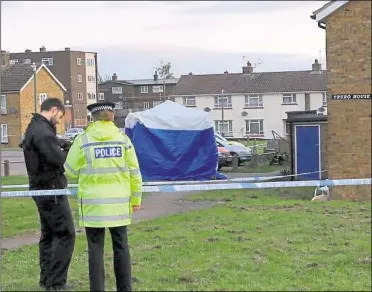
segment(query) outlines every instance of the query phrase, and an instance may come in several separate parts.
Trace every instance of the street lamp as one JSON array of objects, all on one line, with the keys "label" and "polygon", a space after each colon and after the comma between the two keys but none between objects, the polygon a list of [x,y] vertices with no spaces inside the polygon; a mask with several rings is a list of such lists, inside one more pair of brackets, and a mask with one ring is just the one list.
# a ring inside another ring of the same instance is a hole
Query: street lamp
[{"label": "street lamp", "polygon": [[37,97],[36,81],[36,71],[37,67],[34,61],[33,64],[31,66],[32,70],[33,68],[34,74],[34,112],[37,113],[37,100],[36,95]]},{"label": "street lamp", "polygon": [[223,138],[225,136],[224,133],[224,91],[225,93],[224,89],[221,90],[222,104],[221,108],[222,122],[222,130],[221,134]]},{"label": "street lamp", "polygon": [[66,100],[65,105],[66,110],[69,109],[69,114],[67,124],[67,129],[69,129],[71,125],[71,121],[70,120],[72,117],[72,105],[71,105],[69,100]]}]

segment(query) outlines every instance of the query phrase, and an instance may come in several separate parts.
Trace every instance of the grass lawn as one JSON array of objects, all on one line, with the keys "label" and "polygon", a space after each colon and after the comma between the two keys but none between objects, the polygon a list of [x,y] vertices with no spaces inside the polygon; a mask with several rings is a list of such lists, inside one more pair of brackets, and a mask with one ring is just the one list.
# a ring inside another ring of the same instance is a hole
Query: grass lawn
[{"label": "grass lawn", "polygon": [[[30,196],[25,198],[7,198],[1,199],[1,234],[2,238],[6,238],[12,236],[39,231],[40,227],[38,214],[36,206],[32,198]],[[7,177],[2,177],[2,181],[3,185],[17,185],[28,184],[28,178],[25,176],[11,176]],[[75,217],[77,215],[77,203],[75,199],[71,197],[70,204]],[[4,189],[4,191],[26,190],[28,189]],[[69,179],[69,183],[76,183],[77,180]]]},{"label": "grass lawn", "polygon": [[[134,285],[135,290],[140,291],[170,290],[177,291],[206,291],[291,290],[302,291],[339,290],[348,291],[352,290],[371,291],[371,202],[344,202],[334,201],[323,203],[307,201],[312,196],[313,188],[287,188],[287,189],[223,191],[203,193],[189,196],[191,200],[210,200],[218,202],[215,207],[167,217],[132,225],[129,232],[133,266],[133,274],[138,280]],[[38,263],[37,246],[2,252],[2,290],[36,290],[38,279]],[[78,236],[69,276],[69,280],[76,291],[88,290],[87,246],[85,236]],[[106,290],[114,290],[114,281],[111,245],[107,237],[106,244]]]}]

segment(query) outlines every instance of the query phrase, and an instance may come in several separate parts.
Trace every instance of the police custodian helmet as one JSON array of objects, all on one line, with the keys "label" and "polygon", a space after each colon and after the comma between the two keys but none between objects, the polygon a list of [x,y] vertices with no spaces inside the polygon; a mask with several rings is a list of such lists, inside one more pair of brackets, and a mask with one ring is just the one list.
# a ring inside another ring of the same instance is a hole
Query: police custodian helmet
[{"label": "police custodian helmet", "polygon": [[102,102],[100,103],[96,103],[88,105],[87,108],[91,113],[95,113],[101,111],[114,111],[115,105],[114,103],[110,102]]}]

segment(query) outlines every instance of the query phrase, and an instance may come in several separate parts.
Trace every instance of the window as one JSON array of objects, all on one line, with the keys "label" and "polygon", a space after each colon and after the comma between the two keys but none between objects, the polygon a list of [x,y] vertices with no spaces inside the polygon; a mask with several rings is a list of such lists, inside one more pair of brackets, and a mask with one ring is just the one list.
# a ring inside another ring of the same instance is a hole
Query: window
[{"label": "window", "polygon": [[115,102],[115,110],[122,110],[123,108],[123,103],[121,102]]},{"label": "window", "polygon": [[141,93],[148,93],[148,86],[141,86]]},{"label": "window", "polygon": [[83,100],[83,93],[78,93],[77,96],[78,96],[78,100]]},{"label": "window", "polygon": [[105,98],[104,97],[104,93],[98,93],[98,100],[104,100]]},{"label": "window", "polygon": [[183,100],[183,105],[187,107],[195,107],[196,105],[196,98],[193,96],[187,96],[189,97],[184,97]]},{"label": "window", "polygon": [[162,93],[163,91],[163,86],[161,85],[157,85],[152,87],[153,93]]},{"label": "window", "polygon": [[12,64],[17,64],[18,63],[18,59],[11,59],[9,62],[9,64],[14,65]]},{"label": "window", "polygon": [[250,136],[259,135],[264,135],[263,125],[263,121],[262,119],[258,119],[256,120],[246,120],[246,134]]},{"label": "window", "polygon": [[88,75],[88,82],[95,82],[95,77],[91,75]]},{"label": "window", "polygon": [[8,125],[6,124],[1,124],[1,143],[8,143]]},{"label": "window", "polygon": [[7,114],[7,106],[6,95],[1,95],[1,114]]},{"label": "window", "polygon": [[323,106],[327,106],[327,93],[323,93],[322,96],[322,104]]},{"label": "window", "polygon": [[25,64],[31,64],[31,59],[24,59],[23,62]]},{"label": "window", "polygon": [[154,107],[162,103],[162,101],[153,101],[153,107]]},{"label": "window", "polygon": [[77,65],[81,66],[82,64],[82,59],[81,58],[77,58]]},{"label": "window", "polygon": [[87,96],[89,100],[95,100],[96,98],[96,97],[95,93],[87,93]]},{"label": "window", "polygon": [[39,96],[40,104],[41,106],[42,102],[46,100],[47,98],[47,94],[45,93],[40,93]]},{"label": "window", "polygon": [[112,87],[112,94],[122,94],[122,87]]},{"label": "window", "polygon": [[262,95],[246,95],[245,98],[245,107],[248,108],[254,108],[263,107],[263,99]]},{"label": "window", "polygon": [[143,105],[144,110],[145,109],[149,109],[150,107],[150,102],[144,102]]},{"label": "window", "polygon": [[95,64],[95,59],[89,58],[86,60],[86,65],[89,66],[94,66]]},{"label": "window", "polygon": [[224,105],[224,108],[232,108],[232,105],[231,96],[215,96],[214,99],[214,107],[217,108],[222,108],[222,105]]},{"label": "window", "polygon": [[296,94],[283,94],[283,104],[296,104],[297,100],[296,102]]},{"label": "window", "polygon": [[77,77],[79,83],[82,83],[83,82],[83,78],[81,74],[78,74]]},{"label": "window", "polygon": [[222,121],[223,120],[216,120],[215,123],[215,130],[216,132],[224,137],[229,137],[233,136],[232,124],[232,120],[225,120],[223,124]]},{"label": "window", "polygon": [[52,66],[53,64],[53,58],[42,58],[42,63],[47,66]]}]

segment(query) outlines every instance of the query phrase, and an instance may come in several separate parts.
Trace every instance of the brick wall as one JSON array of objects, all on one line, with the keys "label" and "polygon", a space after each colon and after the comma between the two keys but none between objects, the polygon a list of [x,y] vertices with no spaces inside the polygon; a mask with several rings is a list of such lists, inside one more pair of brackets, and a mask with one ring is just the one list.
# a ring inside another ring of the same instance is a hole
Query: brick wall
[{"label": "brick wall", "polygon": [[[36,84],[37,92],[37,112],[40,112],[40,104],[39,93],[46,93],[49,98],[60,98],[64,103],[64,91],[60,87],[43,67],[37,74],[37,86]],[[24,133],[32,117],[32,113],[34,112],[34,81],[32,80],[21,93],[20,109],[21,113],[21,132]],[[62,134],[65,132],[65,123],[62,119],[57,127],[57,133]]]},{"label": "brick wall", "polygon": [[[21,117],[21,114],[19,110],[19,92],[15,93],[1,93],[6,95],[7,105],[7,113],[1,115],[1,120],[0,124],[7,124],[8,128],[8,143],[2,145],[2,147],[7,148],[17,148],[21,140],[21,125],[20,121]],[[11,113],[12,109],[16,109],[16,113]]]},{"label": "brick wall", "polygon": [[[354,93],[367,94],[372,93],[371,82],[371,1],[351,1],[327,18],[326,31],[328,82],[328,94],[350,94]],[[371,178],[371,100],[328,100],[328,167],[330,179],[353,178]],[[366,186],[332,187],[332,198],[337,199],[371,199],[371,186]]]}]

